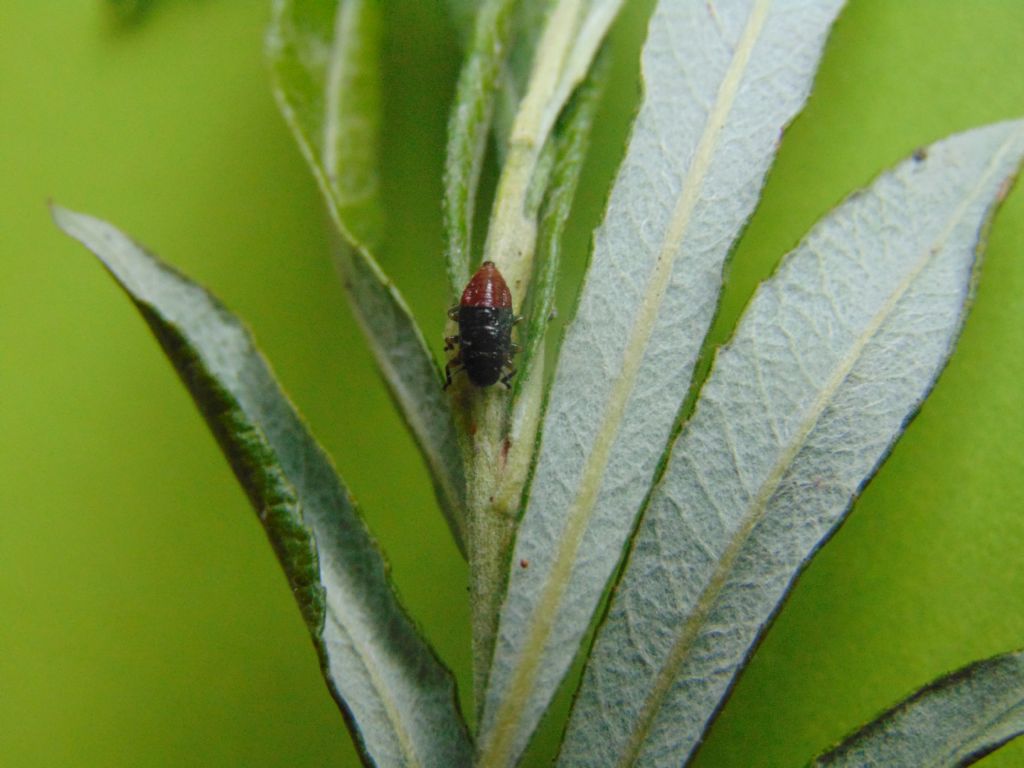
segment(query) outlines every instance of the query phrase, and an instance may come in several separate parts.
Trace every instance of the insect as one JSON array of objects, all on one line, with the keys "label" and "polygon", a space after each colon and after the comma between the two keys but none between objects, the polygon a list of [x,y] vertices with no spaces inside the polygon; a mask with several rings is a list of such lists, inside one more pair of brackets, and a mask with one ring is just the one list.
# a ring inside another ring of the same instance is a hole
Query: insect
[{"label": "insect", "polygon": [[520,349],[511,339],[512,326],[521,319],[513,315],[511,294],[503,277],[493,262],[485,261],[468,282],[457,305],[449,310],[448,317],[458,322],[458,335],[446,337],[445,351],[453,350],[458,344],[460,350],[445,366],[445,390],[451,383],[453,373],[465,370],[471,382],[478,387],[490,386],[500,381],[510,388],[515,369],[512,365],[512,358]]}]

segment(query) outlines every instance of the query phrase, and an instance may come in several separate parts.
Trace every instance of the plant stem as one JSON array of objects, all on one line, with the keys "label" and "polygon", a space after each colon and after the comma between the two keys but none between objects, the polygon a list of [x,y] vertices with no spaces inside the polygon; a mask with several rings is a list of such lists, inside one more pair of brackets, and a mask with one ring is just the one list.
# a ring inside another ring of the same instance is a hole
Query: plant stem
[{"label": "plant stem", "polygon": [[[478,711],[482,704],[509,567],[509,561],[522,491],[528,472],[538,422],[537,413],[524,413],[509,425],[509,397],[505,391],[496,387],[477,392],[472,401],[472,414],[467,433],[471,435],[467,459],[468,475],[469,556],[471,575],[474,689]],[[541,152],[562,105],[553,103],[581,16],[582,0],[560,0],[551,12],[538,45],[529,84],[512,125],[505,162],[498,182],[484,251],[485,259],[495,263],[512,291],[514,312],[519,313],[533,268],[540,194],[534,188]],[[538,388],[542,377],[535,375],[529,385]]]},{"label": "plant stem", "polygon": [[508,558],[515,526],[517,509],[497,504],[496,493],[500,484],[505,462],[503,438],[506,396],[503,392],[484,391],[476,401],[474,409],[475,432],[472,439],[472,458],[467,502],[470,510],[470,540],[469,559],[471,578],[472,627],[474,688],[478,711],[481,706],[497,628],[497,621],[508,568]]}]

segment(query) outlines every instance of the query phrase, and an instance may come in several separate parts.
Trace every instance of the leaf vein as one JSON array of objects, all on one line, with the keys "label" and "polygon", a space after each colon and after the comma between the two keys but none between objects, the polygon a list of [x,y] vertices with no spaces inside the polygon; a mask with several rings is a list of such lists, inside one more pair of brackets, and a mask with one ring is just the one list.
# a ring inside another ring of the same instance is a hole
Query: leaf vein
[{"label": "leaf vein", "polygon": [[530,620],[530,628],[504,698],[496,715],[490,737],[483,746],[479,766],[504,765],[514,737],[515,727],[525,709],[560,604],[567,588],[577,554],[593,510],[604,472],[655,323],[672,271],[713,159],[718,141],[740,87],[754,48],[767,18],[770,0],[756,0],[717,94],[713,110],[708,117],[653,269],[626,348],[626,355],[606,405],[605,414],[582,473],[578,494],[568,511],[566,523],[554,561]]},{"label": "leaf vein", "polygon": [[875,336],[915,281],[941,250],[950,234],[963,217],[967,209],[985,189],[1016,137],[1010,136],[995,154],[973,190],[965,198],[940,235],[896,287],[846,353],[799,425],[792,438],[769,470],[758,492],[740,519],[740,524],[727,544],[719,563],[700,595],[691,614],[683,625],[664,665],[657,676],[634,727],[627,747],[617,764],[620,768],[634,763],[664,699],[672,687],[678,673],[693,650],[694,645],[746,542],[767,511],[769,503],[785,476],[787,470],[826,411],[836,392],[849,376],[867,345]]}]

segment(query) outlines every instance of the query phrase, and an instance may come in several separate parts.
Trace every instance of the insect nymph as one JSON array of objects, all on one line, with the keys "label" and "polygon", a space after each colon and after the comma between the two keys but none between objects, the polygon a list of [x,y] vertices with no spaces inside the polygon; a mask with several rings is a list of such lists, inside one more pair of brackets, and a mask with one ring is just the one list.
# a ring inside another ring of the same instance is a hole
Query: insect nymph
[{"label": "insect nymph", "polygon": [[519,320],[513,314],[511,293],[503,277],[493,262],[485,261],[467,283],[458,305],[448,310],[449,317],[458,323],[459,335],[446,337],[445,351],[459,347],[459,352],[445,365],[446,389],[451,383],[453,371],[465,370],[471,382],[478,387],[487,387],[500,381],[508,387],[515,372],[512,366],[512,357],[520,348],[510,340],[512,327]]}]

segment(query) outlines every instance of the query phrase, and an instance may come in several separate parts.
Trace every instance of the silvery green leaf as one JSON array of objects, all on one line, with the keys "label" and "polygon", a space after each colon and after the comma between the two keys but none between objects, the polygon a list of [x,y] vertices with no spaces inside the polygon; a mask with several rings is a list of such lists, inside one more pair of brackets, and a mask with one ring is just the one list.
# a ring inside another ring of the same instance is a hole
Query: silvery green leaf
[{"label": "silvery green leaf", "polygon": [[611,25],[623,4],[623,0],[558,0],[551,5],[544,34],[537,41],[533,54],[534,64],[524,102],[529,103],[533,91],[538,96],[537,103],[540,129],[536,135],[543,141],[575,89],[585,78],[591,69],[594,58]]},{"label": "silvery green leaf", "polygon": [[462,461],[449,402],[442,391],[439,369],[403,298],[368,250],[374,238],[373,213],[376,207],[376,133],[380,118],[374,98],[377,77],[376,42],[379,9],[377,0],[276,0],[266,45],[277,102],[327,202],[328,212],[348,245],[339,251],[339,268],[355,314],[394,399],[428,465],[441,507],[460,549],[464,550],[465,534],[462,514],[465,484]]},{"label": "silvery green leaf", "polygon": [[804,0],[775,4],[751,0],[708,3],[661,1],[655,11],[643,53],[644,96],[627,152],[613,189],[574,320],[564,340],[545,418],[541,448],[527,507],[518,530],[487,695],[480,742],[486,765],[507,765],[522,750],[569,665],[629,535],[689,385],[698,351],[715,312],[723,262],[755,205],[781,131],[805,102],[828,30],[841,4],[838,0]]},{"label": "silvery green leaf", "polygon": [[[495,262],[511,289],[514,310],[518,308],[529,287],[537,236],[537,209],[546,184],[542,163],[552,128],[574,91],[592,69],[594,58],[622,4],[622,0],[558,0],[551,3],[542,32],[533,45],[529,78],[522,98],[518,101],[507,138],[500,141],[508,147],[502,159],[502,169],[495,193],[484,252],[485,259]],[[522,7],[522,19],[535,15],[539,8],[531,3]],[[517,82],[516,73],[510,70],[507,82]],[[501,138],[504,134],[500,118],[496,133]]]},{"label": "silvery green leaf", "polygon": [[545,19],[552,6],[551,0],[517,0],[513,23],[513,43],[506,64],[502,86],[496,106],[494,130],[498,164],[504,165],[510,132],[521,96],[526,90],[538,41],[545,27]]},{"label": "silvery green leaf", "polygon": [[588,765],[585,755],[602,754],[601,765],[679,766],[691,756],[733,681],[803,567],[835,529],[933,386],[958,337],[976,274],[976,252],[996,203],[1003,197],[1024,153],[1024,122],[1010,122],[962,133],[919,152],[824,218],[755,295],[731,341],[718,354],[691,419],[674,446],[662,480],[653,493],[591,654],[563,747],[563,765]]},{"label": "silvery green leaf", "polygon": [[449,124],[445,176],[444,215],[447,238],[447,262],[452,298],[457,300],[470,275],[470,260],[472,244],[472,228],[478,184],[498,90],[507,55],[512,16],[516,5],[515,0],[484,0],[478,10],[469,50],[461,70]]},{"label": "silvery green leaf", "polygon": [[[522,350],[517,363],[519,373],[513,386],[512,399],[513,405],[512,424],[518,423],[516,410],[531,407],[520,399],[529,388],[526,383],[543,369],[542,357],[554,303],[561,253],[561,241],[572,207],[588,147],[593,124],[610,67],[609,56],[602,52],[596,59],[592,72],[577,90],[555,128],[551,141],[552,166],[548,178],[547,191],[540,211],[538,233],[538,252],[527,304],[523,311],[525,325],[521,334]],[[539,391],[526,396],[540,396]]]},{"label": "silvery green leaf", "polygon": [[823,768],[954,768],[973,764],[1024,732],[1024,652],[1018,651],[971,664],[930,684],[847,738],[839,745],[813,762],[813,766]]},{"label": "silvery green leaf", "polygon": [[475,10],[475,18],[466,19],[466,9],[450,2],[450,13],[460,26],[471,21],[467,35],[468,51],[461,70],[448,129],[449,136],[445,172],[444,216],[447,240],[447,265],[452,298],[457,300],[471,273],[472,229],[481,168],[489,136],[493,134],[499,166],[505,162],[510,131],[519,105],[519,97],[525,89],[537,40],[544,28],[544,20],[550,5],[549,0],[483,0]]},{"label": "silvery green leaf", "polygon": [[193,397],[251,501],[283,567],[317,649],[324,676],[367,763],[382,766],[468,766],[472,750],[455,698],[454,682],[400,606],[390,584],[385,563],[327,455],[313,438],[281,389],[245,327],[210,294],[146,252],[111,225],[90,217],[55,207],[56,224],[96,254],[139,309]]},{"label": "silvery green leaf", "polygon": [[370,250],[378,243],[383,217],[379,195],[378,147],[381,115],[379,62],[381,27],[379,0],[275,0],[267,44],[275,90],[281,109],[310,163],[316,163],[318,178],[337,213],[347,239]]},{"label": "silvery green leaf", "polygon": [[[510,129],[520,97],[525,88],[536,42],[543,28],[544,17],[549,9],[551,0],[513,0],[514,14],[511,31],[512,45],[501,72],[501,82],[496,95],[495,111],[492,117],[496,154],[499,166],[504,163]],[[473,43],[475,20],[484,6],[472,0],[447,0],[448,13],[463,49],[469,49]]]}]

